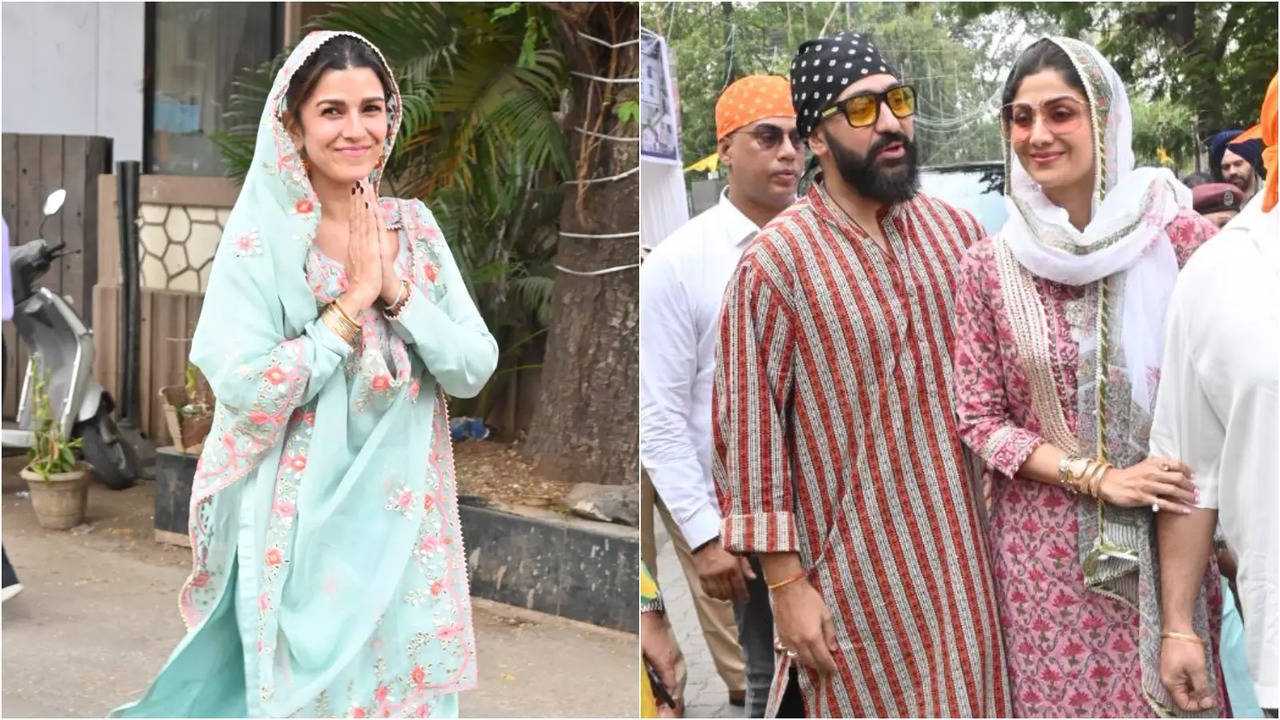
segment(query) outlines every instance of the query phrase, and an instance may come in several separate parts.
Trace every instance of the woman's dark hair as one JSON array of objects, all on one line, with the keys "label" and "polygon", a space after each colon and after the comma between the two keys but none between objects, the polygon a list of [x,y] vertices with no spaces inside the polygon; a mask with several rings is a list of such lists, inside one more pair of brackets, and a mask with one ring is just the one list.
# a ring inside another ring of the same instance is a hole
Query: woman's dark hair
[{"label": "woman's dark hair", "polygon": [[1048,38],[1039,40],[1023,51],[1014,64],[1009,74],[1003,89],[1001,105],[1005,120],[1008,121],[1008,105],[1013,102],[1022,81],[1026,76],[1048,69],[1056,70],[1067,84],[1087,97],[1087,93],[1084,84],[1067,54],[1060,46]]},{"label": "woman's dark hair", "polygon": [[286,92],[286,105],[288,116],[297,127],[301,127],[301,107],[304,101],[309,98],[325,72],[353,68],[369,68],[375,73],[383,87],[384,95],[388,94],[393,83],[382,60],[368,44],[350,35],[338,35],[322,44],[295,73]]}]

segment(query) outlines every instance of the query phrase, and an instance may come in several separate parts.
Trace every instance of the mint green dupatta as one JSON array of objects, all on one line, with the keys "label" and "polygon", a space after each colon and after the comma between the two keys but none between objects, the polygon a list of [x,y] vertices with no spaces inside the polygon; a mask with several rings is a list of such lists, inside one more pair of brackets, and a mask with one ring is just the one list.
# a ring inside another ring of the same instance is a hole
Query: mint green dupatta
[{"label": "mint green dupatta", "polygon": [[[218,399],[214,422],[199,464],[192,492],[190,530],[195,566],[178,599],[188,631],[142,699],[113,711],[116,717],[426,716],[456,712],[455,692],[474,687],[476,667],[466,569],[459,524],[444,392],[464,398],[478,393],[494,369],[498,353],[430,212],[418,201],[383,199],[384,212],[400,233],[401,250],[395,267],[413,283],[411,298],[397,321],[386,321],[375,308],[362,315],[363,345],[355,352],[317,319],[323,302],[304,271],[321,208],[281,121],[289,79],[317,48],[340,33],[310,33],[294,50],[275,80],[260,124],[253,162],[219,244],[190,358],[205,373]],[[388,156],[400,121],[400,91],[388,88]]]}]

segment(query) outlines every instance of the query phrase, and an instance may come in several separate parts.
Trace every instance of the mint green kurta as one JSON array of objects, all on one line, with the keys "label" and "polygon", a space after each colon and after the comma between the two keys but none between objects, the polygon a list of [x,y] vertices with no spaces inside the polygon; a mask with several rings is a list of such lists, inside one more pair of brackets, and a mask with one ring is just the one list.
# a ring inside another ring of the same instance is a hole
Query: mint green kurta
[{"label": "mint green kurta", "polygon": [[[218,248],[192,350],[192,361],[207,375],[217,397],[217,411],[194,481],[190,527],[195,565],[178,601],[189,630],[143,698],[112,713],[117,717],[456,716],[456,692],[475,686],[476,660],[444,394],[467,397],[479,392],[493,371],[498,353],[431,214],[420,201],[383,199],[384,216],[401,237],[397,270],[412,281],[411,298],[398,319],[390,322],[375,308],[362,314],[362,347],[353,351],[318,319],[319,310],[346,287],[344,269],[312,246],[321,208],[279,119],[289,78],[311,52],[339,33],[311,33],[295,49],[276,79],[263,115],[254,160]],[[399,123],[399,91],[388,89],[388,155]]]}]

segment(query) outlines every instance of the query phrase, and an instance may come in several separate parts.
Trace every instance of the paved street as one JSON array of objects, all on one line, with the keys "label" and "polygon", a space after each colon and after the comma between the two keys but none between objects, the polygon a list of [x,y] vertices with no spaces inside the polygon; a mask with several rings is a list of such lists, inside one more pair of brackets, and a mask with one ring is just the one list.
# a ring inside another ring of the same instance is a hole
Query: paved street
[{"label": "paved street", "polygon": [[672,543],[661,520],[655,520],[655,537],[657,553],[658,579],[671,623],[687,665],[686,702],[686,718],[735,718],[744,716],[744,709],[729,705],[727,688],[717,673],[696,616],[689,587],[683,575]]},{"label": "paved street", "polygon": [[[177,590],[188,573],[189,550],[155,543],[151,531],[153,500],[151,484],[116,493],[96,484],[90,491],[88,533],[50,532],[37,527],[28,500],[15,494],[26,487],[13,471],[19,465],[6,458],[3,488],[3,544],[26,590],[3,605],[3,714],[7,717],[100,717],[123,701],[136,697],[158,670],[184,631],[176,604]],[[637,636],[476,598],[474,605],[480,672],[478,689],[460,696],[463,717],[635,717],[637,705]]]}]

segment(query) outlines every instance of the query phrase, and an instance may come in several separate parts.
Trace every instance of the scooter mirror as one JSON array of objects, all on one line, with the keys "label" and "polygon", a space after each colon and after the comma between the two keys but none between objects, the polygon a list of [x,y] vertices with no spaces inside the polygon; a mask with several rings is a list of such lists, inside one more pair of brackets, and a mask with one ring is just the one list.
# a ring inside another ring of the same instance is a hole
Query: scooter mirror
[{"label": "scooter mirror", "polygon": [[53,215],[59,211],[65,202],[66,194],[65,189],[60,188],[50,193],[43,206],[43,215],[48,216]]}]

